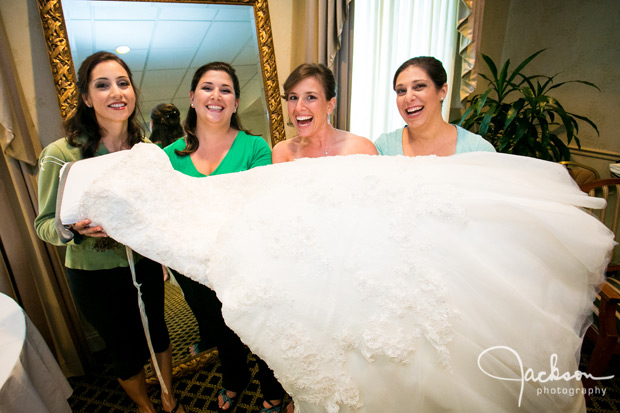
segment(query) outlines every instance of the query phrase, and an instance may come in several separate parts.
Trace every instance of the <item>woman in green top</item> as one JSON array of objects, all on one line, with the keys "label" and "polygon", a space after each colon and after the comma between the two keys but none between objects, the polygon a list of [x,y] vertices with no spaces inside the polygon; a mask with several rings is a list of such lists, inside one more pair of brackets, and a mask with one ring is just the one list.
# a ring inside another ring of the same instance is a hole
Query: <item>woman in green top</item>
[{"label": "woman in green top", "polygon": [[[202,177],[244,171],[259,166],[271,164],[271,151],[266,141],[259,136],[250,135],[242,129],[236,112],[239,104],[240,87],[238,78],[232,65],[221,62],[211,62],[199,68],[193,76],[190,93],[191,106],[184,124],[186,139],[180,139],[164,149],[168,156],[174,169],[192,177]],[[175,277],[183,290],[185,297],[197,320],[203,343],[208,338],[203,335],[209,334],[217,346],[223,374],[223,387],[218,394],[218,406],[221,411],[231,410],[239,392],[243,391],[251,378],[247,362],[247,350],[236,334],[225,324],[221,311],[222,304],[211,289],[175,272]],[[266,364],[256,356],[259,366],[258,375],[264,399],[262,412],[280,412],[284,391]]]},{"label": "woman in green top", "polygon": [[[89,219],[70,225],[70,231],[75,235],[67,244],[65,263],[67,278],[77,307],[102,338],[111,357],[118,381],[126,392],[137,404],[140,412],[157,412],[147,393],[144,366],[150,356],[141,320],[137,297],[124,246],[109,238],[101,226],[92,226]],[[137,105],[131,72],[126,63],[112,53],[98,52],[85,59],[78,72],[78,87],[81,95],[74,113],[64,125],[68,136],[52,143],[43,150],[40,157],[39,188],[39,214],[35,220],[36,233],[42,240],[58,246],[64,245],[55,229],[56,200],[59,183],[59,170],[64,163],[106,154],[130,148],[143,140],[143,130],[136,119]],[[162,388],[162,403],[165,412],[184,412],[172,393],[171,346],[164,318],[164,287],[159,264],[142,257],[135,267],[149,323],[149,332],[167,392]]]},{"label": "woman in green top", "polygon": [[181,124],[180,113],[179,109],[173,103],[160,103],[151,110],[150,131],[151,129],[150,141],[163,148],[169,145],[178,139],[184,136],[184,132]]}]

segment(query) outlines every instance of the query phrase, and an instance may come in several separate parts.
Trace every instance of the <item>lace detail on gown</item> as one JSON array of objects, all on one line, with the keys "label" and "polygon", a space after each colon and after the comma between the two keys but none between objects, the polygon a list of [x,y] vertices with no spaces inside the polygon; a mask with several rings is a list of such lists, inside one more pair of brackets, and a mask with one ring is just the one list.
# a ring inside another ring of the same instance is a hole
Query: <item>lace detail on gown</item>
[{"label": "lace detail on gown", "polygon": [[[222,302],[225,321],[256,354],[266,361],[302,412],[404,411],[585,411],[580,381],[523,382],[522,405],[517,407],[521,389],[516,381],[501,381],[483,374],[476,361],[487,348],[505,346],[512,348],[535,373],[549,370],[550,356],[555,354],[560,373],[578,370],[577,356],[593,299],[614,242],[612,233],[580,207],[600,208],[602,203],[579,191],[563,166],[533,159],[492,153],[473,153],[444,158],[369,157],[361,155],[302,160],[203,179],[191,178],[174,171],[160,149],[139,144],[97,177],[80,198],[80,213],[105,229],[114,239],[214,289]],[[520,368],[509,353],[486,358],[485,370],[499,377],[517,377]],[[555,387],[556,392],[536,394],[545,387]],[[144,177],[143,170],[157,172]]]}]

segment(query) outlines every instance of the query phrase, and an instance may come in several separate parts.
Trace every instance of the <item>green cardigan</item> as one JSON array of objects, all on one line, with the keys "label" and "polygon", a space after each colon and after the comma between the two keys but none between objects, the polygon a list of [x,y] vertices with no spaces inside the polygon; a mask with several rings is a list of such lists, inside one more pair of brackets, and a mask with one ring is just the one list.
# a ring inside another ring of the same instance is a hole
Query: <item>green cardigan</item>
[{"label": "green cardigan", "polygon": [[[48,145],[41,153],[39,160],[38,192],[39,206],[39,213],[34,222],[37,234],[42,240],[58,246],[66,245],[65,266],[72,269],[91,270],[97,270],[128,266],[125,247],[117,243],[113,248],[103,251],[97,251],[93,248],[98,238],[77,236],[67,244],[63,244],[57,234],[55,227],[55,216],[57,193],[59,182],[59,174],[61,167],[58,163],[62,164],[82,159],[79,147],[70,146],[65,137]],[[96,156],[104,155],[110,152],[101,144],[95,155]]]}]

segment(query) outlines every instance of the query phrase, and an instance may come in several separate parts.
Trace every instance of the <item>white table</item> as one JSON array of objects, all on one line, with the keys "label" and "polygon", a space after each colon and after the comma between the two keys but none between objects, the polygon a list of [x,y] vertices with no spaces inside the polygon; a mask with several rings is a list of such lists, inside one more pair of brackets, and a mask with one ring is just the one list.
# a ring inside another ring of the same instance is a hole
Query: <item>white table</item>
[{"label": "white table", "polygon": [[43,338],[19,305],[12,299],[0,292],[0,412],[13,413],[72,412],[67,400],[73,392],[70,386]]}]

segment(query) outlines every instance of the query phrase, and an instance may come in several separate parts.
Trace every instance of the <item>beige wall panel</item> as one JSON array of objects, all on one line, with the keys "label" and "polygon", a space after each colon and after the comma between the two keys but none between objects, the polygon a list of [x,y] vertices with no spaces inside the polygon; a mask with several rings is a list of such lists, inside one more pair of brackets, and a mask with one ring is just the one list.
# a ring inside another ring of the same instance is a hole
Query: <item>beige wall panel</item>
[{"label": "beige wall panel", "polygon": [[[616,24],[620,19],[620,3],[616,0],[604,0],[593,2],[585,2],[581,0],[567,0],[559,2],[552,0],[503,0],[499,1],[486,1],[481,51],[497,60],[501,58],[502,62],[509,58],[516,64],[536,51],[544,48],[548,49],[536,58],[527,69],[526,73],[553,75],[559,72],[556,81],[566,81],[574,79],[585,80],[595,83],[602,91],[577,84],[567,85],[551,92],[564,106],[567,111],[588,117],[598,125],[600,136],[586,123],[581,122],[579,136],[583,148],[600,152],[603,158],[620,159],[620,130],[617,124],[620,95],[620,34]],[[579,154],[580,161],[596,164],[604,177],[608,174],[607,165],[610,161],[589,155]]]}]

